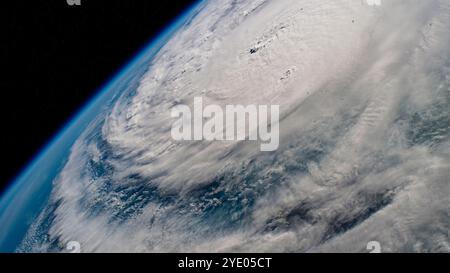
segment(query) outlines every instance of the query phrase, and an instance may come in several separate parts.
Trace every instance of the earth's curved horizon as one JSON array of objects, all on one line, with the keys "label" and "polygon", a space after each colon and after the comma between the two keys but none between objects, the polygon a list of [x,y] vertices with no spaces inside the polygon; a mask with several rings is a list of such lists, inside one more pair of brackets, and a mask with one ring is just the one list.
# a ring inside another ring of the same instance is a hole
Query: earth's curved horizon
[{"label": "earth's curved horizon", "polygon": [[[12,184],[0,200],[0,252],[65,252],[69,242],[78,242],[82,252],[367,252],[368,242],[379,242],[383,252],[450,252],[450,32],[450,3],[444,0],[410,1],[312,0],[200,0],[182,15],[115,77],[102,90],[59,134]],[[192,105],[195,97],[202,97],[205,104],[226,105],[279,105],[281,110],[279,148],[271,152],[261,152],[253,142],[175,141],[170,134],[172,124],[171,109],[178,104]]]}]

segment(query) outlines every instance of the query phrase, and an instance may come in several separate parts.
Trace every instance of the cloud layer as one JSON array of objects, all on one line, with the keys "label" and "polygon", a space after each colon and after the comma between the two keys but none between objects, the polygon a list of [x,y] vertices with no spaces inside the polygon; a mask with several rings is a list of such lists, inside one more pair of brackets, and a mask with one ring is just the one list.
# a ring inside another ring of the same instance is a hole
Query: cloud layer
[{"label": "cloud layer", "polygon": [[[450,40],[448,29],[450,22],[450,4],[443,0],[382,1],[382,6],[369,6],[363,1],[261,0],[245,1],[217,0],[206,1],[193,19],[179,30],[153,60],[135,92],[123,94],[109,114],[93,123],[74,146],[68,163],[55,181],[51,201],[30,230],[19,251],[61,251],[68,241],[79,241],[84,252],[134,252],[199,251],[352,252],[365,251],[368,241],[380,241],[383,251],[450,252],[449,226],[450,222]],[[206,104],[277,104],[281,106],[280,147],[276,152],[260,153],[258,144],[246,142],[176,142],[170,136],[171,125],[170,108],[180,103],[191,105],[195,96],[202,96]]]}]

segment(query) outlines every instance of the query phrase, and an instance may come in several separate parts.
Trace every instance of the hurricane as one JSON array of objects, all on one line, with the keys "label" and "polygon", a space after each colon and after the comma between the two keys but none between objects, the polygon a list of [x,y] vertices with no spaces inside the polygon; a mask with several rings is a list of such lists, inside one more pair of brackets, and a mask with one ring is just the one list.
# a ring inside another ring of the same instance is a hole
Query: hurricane
[{"label": "hurricane", "polygon": [[[188,16],[153,56],[140,63],[139,69],[128,71],[127,79],[109,88],[113,98],[89,122],[69,148],[67,157],[51,182],[51,189],[43,207],[30,224],[15,251],[20,252],[64,252],[69,242],[78,241],[83,252],[366,252],[368,242],[379,241],[383,252],[450,252],[450,2],[446,0],[386,0],[382,1],[340,0],[205,0],[197,3]],[[170,111],[179,104],[193,106],[195,97],[201,97],[205,105],[279,105],[279,145],[275,151],[261,151],[259,141],[179,141],[170,136],[174,121]]]}]

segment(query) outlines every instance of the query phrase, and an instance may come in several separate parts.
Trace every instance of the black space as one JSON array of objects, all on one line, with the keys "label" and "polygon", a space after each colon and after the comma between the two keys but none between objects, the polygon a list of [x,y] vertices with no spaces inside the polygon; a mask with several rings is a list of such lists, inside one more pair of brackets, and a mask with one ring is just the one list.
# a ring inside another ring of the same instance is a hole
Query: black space
[{"label": "black space", "polygon": [[153,38],[180,14],[197,1],[189,0],[163,1],[122,0],[82,0],[82,6],[68,6],[65,0],[43,0],[23,1],[7,0],[0,3],[1,27],[1,51],[2,79],[0,84],[1,92],[1,115],[2,123],[1,142],[3,149],[0,177],[0,193],[6,186],[37,154],[86,102],[134,56]]}]

